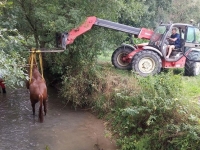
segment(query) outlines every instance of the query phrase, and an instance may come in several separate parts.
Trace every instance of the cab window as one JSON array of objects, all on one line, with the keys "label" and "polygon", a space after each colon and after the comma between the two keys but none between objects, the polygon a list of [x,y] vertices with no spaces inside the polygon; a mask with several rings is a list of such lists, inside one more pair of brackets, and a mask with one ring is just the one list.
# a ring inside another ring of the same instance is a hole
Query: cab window
[{"label": "cab window", "polygon": [[200,30],[197,28],[195,28],[195,43],[200,43]]},{"label": "cab window", "polygon": [[184,38],[185,36],[185,29],[182,29],[181,32],[181,39],[186,39]]},{"label": "cab window", "polygon": [[186,42],[193,43],[195,40],[195,29],[192,27],[188,27],[187,35]]}]

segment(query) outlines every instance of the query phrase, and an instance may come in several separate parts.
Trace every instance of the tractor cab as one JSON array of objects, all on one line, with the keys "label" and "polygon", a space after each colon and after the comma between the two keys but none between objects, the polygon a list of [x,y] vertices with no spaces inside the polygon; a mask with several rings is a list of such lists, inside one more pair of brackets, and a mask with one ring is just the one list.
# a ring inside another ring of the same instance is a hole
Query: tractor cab
[{"label": "tractor cab", "polygon": [[[199,75],[200,73],[200,32],[198,28],[189,24],[177,23],[173,23],[175,24],[162,24],[157,27],[152,35],[148,44],[149,45],[143,46],[140,50],[139,48],[129,54],[129,56],[132,56],[132,70],[142,76],[154,75],[160,72],[162,67],[163,68],[185,68],[185,75],[193,76],[194,75]],[[168,53],[168,45],[171,45],[175,43],[170,43],[169,38],[172,34],[172,29],[176,29],[175,30],[180,36],[180,47],[172,50],[172,51],[169,56],[170,57],[166,57]]]},{"label": "tractor cab", "polygon": [[[154,32],[154,33],[151,38],[149,44],[159,50],[162,54],[163,58],[165,58],[166,61],[175,62],[173,61],[178,61],[189,49],[194,48],[199,48],[200,50],[200,32],[198,28],[189,24],[176,23],[174,24],[162,24],[157,27]],[[170,43],[171,42],[167,39],[171,36],[173,27],[174,29],[175,27],[177,32],[180,36],[180,48],[174,49],[171,54],[169,58],[166,58],[167,52],[167,47]]]}]

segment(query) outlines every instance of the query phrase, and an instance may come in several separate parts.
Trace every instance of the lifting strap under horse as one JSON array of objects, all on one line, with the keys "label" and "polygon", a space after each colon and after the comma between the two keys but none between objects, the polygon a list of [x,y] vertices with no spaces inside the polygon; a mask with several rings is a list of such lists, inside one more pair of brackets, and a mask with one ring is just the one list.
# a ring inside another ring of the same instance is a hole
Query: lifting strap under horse
[{"label": "lifting strap under horse", "polygon": [[39,58],[40,68],[43,80],[44,78],[43,73],[43,69],[42,58],[41,51],[40,50],[32,49],[31,48],[31,53],[29,57],[30,70],[29,79],[29,83],[31,83],[32,75],[33,64],[34,60],[36,64],[37,62],[37,58],[36,60],[37,52],[39,54]]}]

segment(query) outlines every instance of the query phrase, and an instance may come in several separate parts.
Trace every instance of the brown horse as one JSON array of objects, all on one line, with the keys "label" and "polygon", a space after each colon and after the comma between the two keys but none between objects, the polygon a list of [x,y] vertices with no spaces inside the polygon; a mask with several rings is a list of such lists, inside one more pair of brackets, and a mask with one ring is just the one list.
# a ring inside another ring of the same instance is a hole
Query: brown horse
[{"label": "brown horse", "polygon": [[[37,63],[33,63],[32,70],[32,77],[30,77],[30,81],[27,81],[26,85],[30,92],[30,99],[32,107],[33,115],[35,115],[35,105],[38,101],[40,105],[39,108],[39,121],[42,122],[43,122],[43,115],[42,106],[44,106],[44,112],[46,116],[47,110],[47,103],[46,105],[47,97],[47,88],[45,80],[40,73],[36,64]],[[30,75],[30,70],[29,72],[29,77]]]}]

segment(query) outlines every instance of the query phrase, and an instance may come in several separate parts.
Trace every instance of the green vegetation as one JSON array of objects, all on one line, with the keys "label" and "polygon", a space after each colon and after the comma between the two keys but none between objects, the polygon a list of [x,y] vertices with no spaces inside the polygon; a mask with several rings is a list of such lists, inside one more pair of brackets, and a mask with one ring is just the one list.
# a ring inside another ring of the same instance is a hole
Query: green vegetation
[{"label": "green vegetation", "polygon": [[4,77],[7,82],[7,85],[13,87],[17,85],[18,86],[23,86],[23,83],[27,76],[24,69],[25,63],[26,63],[26,59],[24,57],[25,55],[28,56],[26,53],[24,56],[23,51],[26,49],[21,45],[25,44],[25,40],[24,39],[19,33],[17,30],[15,30],[9,29],[11,30],[6,29],[2,29],[0,28],[0,71],[0,75]]},{"label": "green vegetation", "polygon": [[45,150],[50,150],[49,146],[45,146]]},{"label": "green vegetation", "polygon": [[[188,101],[189,100],[184,98],[184,94],[182,92],[182,80],[181,76],[169,74],[162,74],[158,76],[139,79],[139,84],[141,88],[141,92],[136,96],[132,97],[130,96],[122,95],[116,99],[122,99],[125,103],[129,102],[124,107],[118,106],[114,109],[114,113],[110,113],[113,115],[112,126],[119,135],[118,143],[123,150],[140,149],[195,149],[199,149],[199,136],[200,132],[199,119],[199,106],[196,102],[197,108],[196,110],[189,108],[194,104],[189,102]],[[186,100],[189,105],[185,105]],[[126,99],[122,98],[126,96]]]},{"label": "green vegetation", "polygon": [[[183,0],[182,3],[189,4],[180,7],[180,3],[174,0],[150,0],[146,1],[132,0],[109,0],[111,1],[103,0],[100,1],[96,0],[93,1],[89,0],[79,1],[81,0],[59,0],[61,1],[54,0],[50,1],[44,0],[39,1],[37,0],[2,0],[0,3],[0,41],[1,49],[8,54],[11,49],[12,51],[27,50],[32,47],[43,48],[52,48],[55,44],[55,32],[65,32],[70,30],[75,27],[79,26],[88,16],[96,16],[99,18],[105,19],[137,27],[154,28],[160,21],[167,22],[171,21],[176,22],[183,22],[188,23],[191,18],[197,23],[200,21],[199,14],[200,10],[199,7],[199,1]],[[108,49],[112,51],[126,39],[127,35],[123,33],[120,33],[115,31],[97,27],[97,28],[94,27],[91,32],[89,32],[78,38],[76,42],[72,46],[68,47],[69,53],[67,52],[60,54],[45,54],[45,68],[48,68],[49,74],[62,80],[62,78],[66,79],[66,72],[80,70],[81,73],[83,65],[92,66],[98,54]],[[27,54],[20,54],[23,58],[27,58]],[[74,68],[80,65],[80,69],[75,70],[70,68]],[[5,34],[12,38],[5,39]],[[15,55],[11,55],[11,62],[13,57],[17,57]],[[0,55],[0,59],[4,56]],[[0,66],[4,67],[4,63]],[[15,31],[15,33],[9,31]],[[16,81],[11,82],[15,83]],[[17,73],[16,76],[18,78]]]},{"label": "green vegetation", "polygon": [[[126,71],[116,70],[110,63],[110,57],[103,57],[109,55],[126,39],[127,35],[115,31],[97,27],[93,27],[92,30],[77,38],[73,45],[68,46],[66,51],[62,53],[53,53],[44,55],[44,67],[48,74],[51,78],[51,82],[56,81],[61,83],[59,87],[62,96],[66,99],[65,103],[71,101],[75,107],[80,106],[84,106],[91,107],[94,112],[100,117],[107,119],[119,146],[122,150],[165,149],[180,149],[184,150],[191,149],[199,149],[200,134],[199,127],[199,96],[200,92],[198,84],[200,80],[200,77],[184,77],[172,71],[164,72],[159,75],[153,77],[141,78],[135,75],[130,71]],[[65,32],[77,27],[89,16],[96,16],[100,18],[138,27],[154,28],[160,21],[167,22],[171,21],[188,23],[191,18],[195,20],[195,23],[200,22],[200,16],[199,1],[182,0],[182,3],[187,4],[183,6],[178,2],[174,0],[150,0],[146,1],[132,0],[58,0],[39,0],[4,0],[0,2],[0,71],[3,75],[7,84],[13,86],[22,82],[27,77],[23,67],[28,56],[29,52],[23,53],[32,47],[41,48],[53,48],[55,44],[55,32]],[[101,55],[101,60],[96,59]],[[136,43],[141,42],[136,39]]]},{"label": "green vegetation", "polygon": [[93,110],[101,117],[107,120],[110,128],[117,139],[117,143],[122,150],[147,150],[156,149],[154,150],[180,149],[184,150],[193,149],[198,150],[200,147],[199,139],[200,141],[200,105],[199,98],[200,92],[198,85],[200,78],[198,77],[183,77],[182,74],[177,74],[178,71],[169,70],[168,72],[163,72],[159,75],[143,78],[133,75],[129,72],[122,72],[118,70],[111,69],[108,63],[102,66],[108,68],[103,71],[107,70],[105,78],[107,85],[104,85],[105,89],[110,92],[104,92],[96,97],[94,101]]}]

